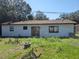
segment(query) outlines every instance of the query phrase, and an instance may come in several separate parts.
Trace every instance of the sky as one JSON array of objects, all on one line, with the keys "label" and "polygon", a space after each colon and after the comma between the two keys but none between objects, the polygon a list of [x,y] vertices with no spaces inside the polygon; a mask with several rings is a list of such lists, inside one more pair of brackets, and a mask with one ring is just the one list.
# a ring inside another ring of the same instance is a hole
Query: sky
[{"label": "sky", "polygon": [[[73,12],[77,10],[79,10],[79,0],[25,0],[31,7],[32,8],[32,12],[37,11],[41,10],[39,11],[50,12],[60,12],[64,13],[62,12],[68,13]],[[54,19],[59,17],[60,13],[58,14],[56,14],[52,13],[54,14],[49,14],[45,13],[47,16],[48,17],[51,19]]]}]

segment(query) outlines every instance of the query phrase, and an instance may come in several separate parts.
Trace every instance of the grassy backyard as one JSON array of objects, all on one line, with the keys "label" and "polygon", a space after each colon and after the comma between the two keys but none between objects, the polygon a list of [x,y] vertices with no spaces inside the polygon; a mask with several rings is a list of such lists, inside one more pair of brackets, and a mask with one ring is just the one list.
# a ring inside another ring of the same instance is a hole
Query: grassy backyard
[{"label": "grassy backyard", "polygon": [[[79,59],[79,40],[78,39],[70,38],[56,38],[50,37],[52,38],[0,38],[0,59],[33,59],[32,52],[34,52],[37,57],[35,58],[38,59],[36,58],[41,59]],[[31,43],[31,47],[27,48],[28,49],[23,49],[23,47],[24,43],[28,43],[26,42]],[[18,39],[18,44],[16,40]]]}]

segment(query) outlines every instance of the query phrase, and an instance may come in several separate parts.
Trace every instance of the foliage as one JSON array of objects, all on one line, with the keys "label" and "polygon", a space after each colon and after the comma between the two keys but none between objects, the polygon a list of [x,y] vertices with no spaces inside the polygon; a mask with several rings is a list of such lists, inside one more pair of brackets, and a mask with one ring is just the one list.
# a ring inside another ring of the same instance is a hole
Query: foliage
[{"label": "foliage", "polygon": [[[36,54],[36,56],[39,56],[39,59],[79,59],[79,40],[78,39],[70,38],[60,38],[54,37],[51,37],[47,38],[19,38],[20,44],[16,45],[18,44],[13,45],[15,44],[4,44],[4,43],[9,41],[9,39],[12,43],[13,42],[17,39],[13,38],[0,38],[0,40],[2,40],[0,43],[0,58],[3,59],[20,59],[24,57],[26,59],[28,56],[28,59],[31,59],[29,58],[34,56],[30,54],[32,53],[32,52]],[[31,42],[32,46],[31,47],[27,49],[23,49],[23,44],[26,42]]]},{"label": "foliage", "polygon": [[31,14],[27,16],[27,20],[33,20],[33,18],[34,18],[32,14]]},{"label": "foliage", "polygon": [[37,11],[35,17],[34,16],[35,20],[48,20],[47,16],[41,11]]},{"label": "foliage", "polygon": [[64,13],[60,15],[60,18],[65,19],[67,19],[75,21],[79,23],[79,10],[77,10],[77,11],[69,13]]},{"label": "foliage", "polygon": [[[0,0],[0,22],[6,21],[10,21],[14,20],[12,21],[20,20],[27,19],[26,16],[31,13],[31,9],[32,10],[30,6],[29,7],[29,3],[28,5],[24,0]],[[3,19],[4,19],[4,20],[3,21]]]}]

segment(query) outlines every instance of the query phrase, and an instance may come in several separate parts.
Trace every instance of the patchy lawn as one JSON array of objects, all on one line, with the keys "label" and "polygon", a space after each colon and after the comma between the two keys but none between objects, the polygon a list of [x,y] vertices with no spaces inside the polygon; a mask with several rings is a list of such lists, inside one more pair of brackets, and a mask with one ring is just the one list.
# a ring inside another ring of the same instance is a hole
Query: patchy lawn
[{"label": "patchy lawn", "polygon": [[[0,59],[27,59],[25,58],[29,59],[33,58],[32,59],[34,58],[33,55],[34,57],[33,53],[36,55],[35,58],[38,59],[36,58],[41,59],[79,59],[79,41],[77,37],[77,39],[71,38],[58,38],[54,37],[56,38],[50,37],[52,38],[0,38]],[[31,47],[26,49],[23,49],[24,43],[31,43]],[[18,43],[17,41],[18,39]]]}]

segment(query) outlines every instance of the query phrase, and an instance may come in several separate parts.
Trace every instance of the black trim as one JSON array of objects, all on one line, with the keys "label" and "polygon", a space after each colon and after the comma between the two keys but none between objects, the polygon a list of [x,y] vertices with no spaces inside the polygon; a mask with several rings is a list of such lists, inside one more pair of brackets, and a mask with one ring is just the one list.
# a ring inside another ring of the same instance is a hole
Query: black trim
[{"label": "black trim", "polygon": [[0,36],[2,36],[2,26],[0,24]]},{"label": "black trim", "polygon": [[76,29],[75,25],[77,24],[74,24],[74,37],[76,33]]},{"label": "black trim", "polygon": [[60,24],[58,25],[67,24],[76,24],[74,23],[47,23],[45,24],[1,24],[4,25],[53,25],[58,24],[56,25]]}]

